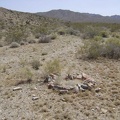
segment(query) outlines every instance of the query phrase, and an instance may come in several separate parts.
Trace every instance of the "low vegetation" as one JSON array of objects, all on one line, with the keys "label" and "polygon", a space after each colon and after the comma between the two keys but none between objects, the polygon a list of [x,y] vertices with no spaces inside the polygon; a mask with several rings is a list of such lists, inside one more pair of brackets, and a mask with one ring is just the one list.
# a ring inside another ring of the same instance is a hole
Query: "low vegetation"
[{"label": "low vegetation", "polygon": [[31,63],[31,64],[33,68],[33,69],[38,70],[40,66],[40,61],[38,60],[33,60]]},{"label": "low vegetation", "polygon": [[106,40],[104,40],[98,37],[95,37],[97,38],[91,40],[85,41],[83,46],[78,50],[78,54],[81,54],[90,59],[97,59],[99,57],[105,57],[115,59],[119,59],[120,57],[120,39],[114,38],[110,38]]},{"label": "low vegetation", "polygon": [[44,68],[44,71],[46,75],[48,75],[52,73],[56,74],[60,74],[62,69],[62,66],[59,60],[60,59],[54,59],[54,60],[47,62]]}]

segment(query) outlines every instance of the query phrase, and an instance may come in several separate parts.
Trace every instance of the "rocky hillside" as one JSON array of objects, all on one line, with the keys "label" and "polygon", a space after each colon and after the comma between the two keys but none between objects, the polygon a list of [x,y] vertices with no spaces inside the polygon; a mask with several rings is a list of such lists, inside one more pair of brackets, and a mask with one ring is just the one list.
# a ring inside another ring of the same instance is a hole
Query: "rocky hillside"
[{"label": "rocky hillside", "polygon": [[29,13],[20,12],[6,9],[4,8],[0,8],[0,40],[0,44],[2,40],[2,44],[8,44],[12,42],[19,42],[26,39],[34,39],[36,36],[37,38],[41,37],[39,36],[45,34],[43,35],[49,34],[54,30],[57,28],[61,27],[65,24],[60,21],[56,19],[40,16],[35,14]]},{"label": "rocky hillside", "polygon": [[7,24],[7,26],[20,25],[39,25],[47,23],[45,24],[50,24],[54,23],[53,24],[57,23],[58,25],[58,22],[54,19],[52,19],[41,16],[35,15],[37,14],[27,13],[21,12],[10,10],[0,7],[0,22],[3,27],[3,24],[5,28]]},{"label": "rocky hillside", "polygon": [[63,10],[59,9],[61,10],[53,10],[46,12],[40,12],[36,14],[41,15],[49,17],[56,18],[67,21],[78,22],[97,22],[112,23],[120,23],[120,17],[119,15],[109,16],[103,16],[96,14],[83,13],[75,12],[68,10]]}]

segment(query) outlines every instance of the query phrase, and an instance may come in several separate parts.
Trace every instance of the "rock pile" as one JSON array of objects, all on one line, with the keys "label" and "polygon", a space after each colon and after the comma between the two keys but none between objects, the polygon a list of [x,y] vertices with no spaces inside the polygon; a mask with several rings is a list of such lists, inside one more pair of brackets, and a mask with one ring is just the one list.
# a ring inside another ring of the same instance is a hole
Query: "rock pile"
[{"label": "rock pile", "polygon": [[[57,75],[53,74],[51,74],[47,76],[46,77],[44,81],[44,83],[47,83],[48,87],[48,89],[51,89],[57,91],[61,94],[67,93],[72,91],[74,93],[78,93],[80,91],[91,90],[95,85],[95,80],[91,77],[84,73],[80,74],[82,75],[72,75],[68,74],[65,78],[64,80],[68,81],[71,80],[73,81],[77,79],[77,80],[81,81],[79,83],[74,85],[75,86],[70,87],[72,86],[63,87],[62,85],[56,85],[55,82],[58,77]],[[98,91],[100,90],[95,90]]]}]

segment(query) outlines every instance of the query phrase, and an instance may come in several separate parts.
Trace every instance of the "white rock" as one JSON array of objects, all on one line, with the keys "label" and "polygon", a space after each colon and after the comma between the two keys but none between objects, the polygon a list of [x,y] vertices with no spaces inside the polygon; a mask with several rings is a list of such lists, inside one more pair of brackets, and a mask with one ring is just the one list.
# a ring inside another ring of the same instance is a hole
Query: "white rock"
[{"label": "white rock", "polygon": [[78,75],[77,77],[76,75],[76,79],[82,79],[82,75]]},{"label": "white rock", "polygon": [[17,87],[13,88],[13,91],[20,90],[22,90],[22,87]]},{"label": "white rock", "polygon": [[101,109],[102,113],[106,113],[108,111],[106,109],[102,108]]},{"label": "white rock", "polygon": [[74,92],[77,93],[78,93],[80,89],[79,88],[77,85],[74,87]]},{"label": "white rock", "polygon": [[35,96],[31,98],[33,99],[31,100],[36,100],[40,98]]}]

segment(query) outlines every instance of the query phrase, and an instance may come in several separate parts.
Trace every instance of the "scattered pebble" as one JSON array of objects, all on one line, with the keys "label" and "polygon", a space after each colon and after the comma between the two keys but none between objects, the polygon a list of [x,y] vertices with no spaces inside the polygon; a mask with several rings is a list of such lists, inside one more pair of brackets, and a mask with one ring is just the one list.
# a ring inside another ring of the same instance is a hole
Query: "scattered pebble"
[{"label": "scattered pebble", "polygon": [[33,95],[32,100],[36,100],[40,98],[35,96],[34,96]]},{"label": "scattered pebble", "polygon": [[17,87],[13,88],[13,91],[20,90],[22,90],[22,87]]}]

